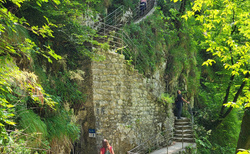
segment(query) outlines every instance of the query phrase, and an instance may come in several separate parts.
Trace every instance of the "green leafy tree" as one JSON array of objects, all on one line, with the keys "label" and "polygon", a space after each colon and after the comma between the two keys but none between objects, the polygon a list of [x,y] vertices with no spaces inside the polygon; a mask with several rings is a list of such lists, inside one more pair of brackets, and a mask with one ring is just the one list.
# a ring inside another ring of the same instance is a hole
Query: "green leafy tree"
[{"label": "green leafy tree", "polygon": [[[201,42],[201,44],[207,51],[213,55],[213,59],[209,59],[202,64],[207,66],[211,65],[217,61],[222,64],[224,68],[230,76],[228,82],[223,84],[226,85],[227,83],[227,88],[225,92],[225,96],[221,105],[220,115],[216,121],[217,125],[230,113],[234,106],[236,107],[243,104],[244,104],[246,108],[249,104],[247,100],[249,100],[249,89],[246,85],[248,84],[249,76],[250,70],[249,72],[250,46],[249,41],[250,37],[249,30],[249,11],[248,7],[249,5],[249,1],[220,1],[216,2],[209,0],[205,1],[195,0],[191,11],[187,11],[187,14],[182,17],[187,19],[187,18],[193,15],[195,15],[197,21],[199,21],[202,25],[202,30],[204,33],[205,41]],[[234,82],[236,78],[241,80],[240,84]],[[198,12],[202,12],[199,14],[194,14]],[[231,88],[236,86],[237,88]],[[230,91],[232,89],[235,91]]]},{"label": "green leafy tree", "polygon": [[[201,41],[201,45],[205,50],[211,54],[211,58],[207,59],[202,65],[208,66],[216,64],[221,65],[224,69],[223,73],[227,74],[229,77],[227,81],[223,81],[222,86],[224,86],[224,92],[220,91],[219,93],[224,93],[219,113],[216,119],[209,125],[214,129],[230,114],[234,107],[249,107],[250,93],[249,85],[250,69],[250,42],[249,44],[250,34],[249,10],[250,2],[237,0],[232,1],[228,0],[220,0],[216,1],[210,0],[195,0],[193,3],[192,10],[186,12],[186,14],[182,16],[185,19],[190,19],[194,16],[196,21],[200,23],[202,31],[204,35],[204,41]],[[238,148],[250,149],[250,146],[245,144],[245,147],[240,147],[239,144],[243,138],[239,137]],[[246,124],[246,116],[250,115],[246,111],[241,125]],[[247,133],[242,125],[242,129],[241,133]]]}]

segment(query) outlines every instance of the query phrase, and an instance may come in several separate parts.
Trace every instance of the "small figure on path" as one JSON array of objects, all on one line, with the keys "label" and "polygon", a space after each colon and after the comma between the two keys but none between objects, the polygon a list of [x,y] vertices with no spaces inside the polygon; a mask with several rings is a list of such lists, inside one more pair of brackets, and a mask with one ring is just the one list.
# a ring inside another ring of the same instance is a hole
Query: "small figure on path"
[{"label": "small figure on path", "polygon": [[181,115],[182,111],[183,101],[189,104],[190,102],[187,101],[182,97],[181,92],[180,90],[177,90],[177,98],[176,102],[177,114],[177,119],[181,119]]},{"label": "small figure on path", "polygon": [[144,15],[144,11],[146,10],[147,4],[147,0],[140,0],[140,14],[141,16]]},{"label": "small figure on path", "polygon": [[109,145],[108,140],[104,139],[102,142],[102,148],[100,150],[100,154],[114,154],[114,152],[112,146],[110,146],[110,143]]}]

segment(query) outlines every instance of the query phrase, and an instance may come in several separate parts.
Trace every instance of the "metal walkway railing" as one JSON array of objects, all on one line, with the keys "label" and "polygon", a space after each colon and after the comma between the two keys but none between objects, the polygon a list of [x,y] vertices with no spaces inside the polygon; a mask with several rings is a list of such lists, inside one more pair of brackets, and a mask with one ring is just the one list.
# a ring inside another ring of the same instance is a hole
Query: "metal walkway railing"
[{"label": "metal walkway railing", "polygon": [[117,27],[121,27],[125,24],[129,22],[133,22],[140,19],[141,18],[148,14],[153,8],[156,4],[156,0],[148,0],[145,10],[141,10],[140,5],[138,2],[138,6],[132,10],[130,8],[127,10],[125,10],[125,8],[123,5],[119,7],[115,10],[109,14],[105,17],[104,17],[102,22],[103,22],[107,25],[112,25]]},{"label": "metal walkway railing", "polygon": [[138,51],[138,48],[134,43],[128,34],[120,28],[100,22],[97,34],[101,35],[103,37],[99,37],[98,40],[99,42],[103,43],[107,42],[109,46],[109,50],[114,51],[116,52],[124,55],[126,60],[131,60],[131,64],[133,64],[135,69],[141,70],[142,69],[140,64],[144,63],[143,62],[144,57],[140,51]]},{"label": "metal walkway railing", "polygon": [[143,14],[141,14],[140,5],[133,10],[128,9],[130,10],[125,11],[124,6],[121,6],[105,17],[102,21],[103,22],[98,22],[98,26],[97,33],[101,36],[97,40],[101,42],[102,43],[108,42],[109,46],[109,49],[117,52],[124,55],[126,60],[131,64],[135,66],[133,67],[138,70],[142,73],[143,68],[141,64],[145,63],[144,59],[146,59],[140,51],[139,51],[137,46],[135,45],[130,37],[122,28],[126,23],[133,21],[135,21],[143,17],[155,6],[156,2],[156,0],[148,0],[146,10],[144,10]]}]

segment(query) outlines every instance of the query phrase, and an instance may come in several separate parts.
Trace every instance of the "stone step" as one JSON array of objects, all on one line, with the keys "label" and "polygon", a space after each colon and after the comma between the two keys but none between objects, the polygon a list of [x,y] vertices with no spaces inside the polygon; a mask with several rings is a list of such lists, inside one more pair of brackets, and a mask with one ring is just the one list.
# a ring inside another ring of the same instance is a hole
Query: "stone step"
[{"label": "stone step", "polygon": [[193,138],[184,138],[176,137],[175,136],[174,141],[179,142],[187,142],[191,143],[195,142],[195,139]]},{"label": "stone step", "polygon": [[182,133],[182,130],[175,130],[174,133],[177,134],[183,134],[181,133],[189,134],[193,134],[194,131],[191,129],[186,129],[185,131],[184,129]]},{"label": "stone step", "polygon": [[181,117],[181,119],[177,119],[176,117],[175,122],[190,122],[191,120],[185,117]]},{"label": "stone step", "polygon": [[174,128],[175,126],[175,130],[188,130],[186,129],[192,130],[192,126],[188,125],[185,125],[177,126],[175,124]]},{"label": "stone step", "polygon": [[183,134],[179,133],[181,134],[175,134],[174,137],[178,137],[176,138],[181,137],[183,136],[185,138],[193,138],[194,136],[194,134]]},{"label": "stone step", "polygon": [[191,123],[186,121],[182,122],[175,122],[175,125],[191,125]]}]

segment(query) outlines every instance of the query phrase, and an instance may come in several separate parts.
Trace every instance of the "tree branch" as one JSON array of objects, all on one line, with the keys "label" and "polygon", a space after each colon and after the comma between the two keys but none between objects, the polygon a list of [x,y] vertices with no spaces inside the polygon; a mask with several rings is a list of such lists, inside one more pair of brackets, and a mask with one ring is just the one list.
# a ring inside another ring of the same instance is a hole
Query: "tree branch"
[{"label": "tree branch", "polygon": [[230,80],[228,86],[226,90],[226,94],[224,98],[224,99],[221,109],[219,116],[219,118],[221,118],[223,114],[225,107],[223,104],[227,103],[228,101],[228,99],[230,91],[231,86],[235,76],[233,74],[230,78]]},{"label": "tree branch", "polygon": [[182,0],[181,3],[180,10],[179,8],[180,16],[184,14],[186,6],[186,4],[187,0]]},{"label": "tree branch", "polygon": [[[235,75],[232,75],[230,78],[230,80],[226,91],[226,95],[223,102],[219,116],[219,118],[222,118],[224,110],[225,110],[225,106],[223,104],[227,103],[228,101],[228,99],[230,91],[231,86],[234,79]],[[231,53],[231,60],[232,66],[234,64],[233,60],[232,51]],[[230,50],[231,52],[231,47]]]},{"label": "tree branch", "polygon": [[[213,126],[213,128],[216,128],[223,120],[227,115],[228,117],[228,114],[232,111],[233,107],[231,105],[228,110],[223,114],[221,114],[219,118],[215,121],[213,123],[211,127]],[[242,92],[244,87],[245,87],[246,83],[246,81],[243,81],[240,87],[234,97],[233,102],[236,102],[238,98]],[[245,77],[245,78],[249,78],[250,76],[250,75],[248,72]],[[223,104],[223,109],[224,111],[225,107]]]},{"label": "tree branch", "polygon": [[[243,89],[246,83],[246,81],[243,81],[240,87],[235,95],[233,102],[236,102],[238,98],[242,92]],[[230,107],[222,117],[223,118],[224,118],[232,111],[233,107],[231,105]],[[245,77],[245,78],[249,78],[250,76],[250,75],[248,72]]]}]

